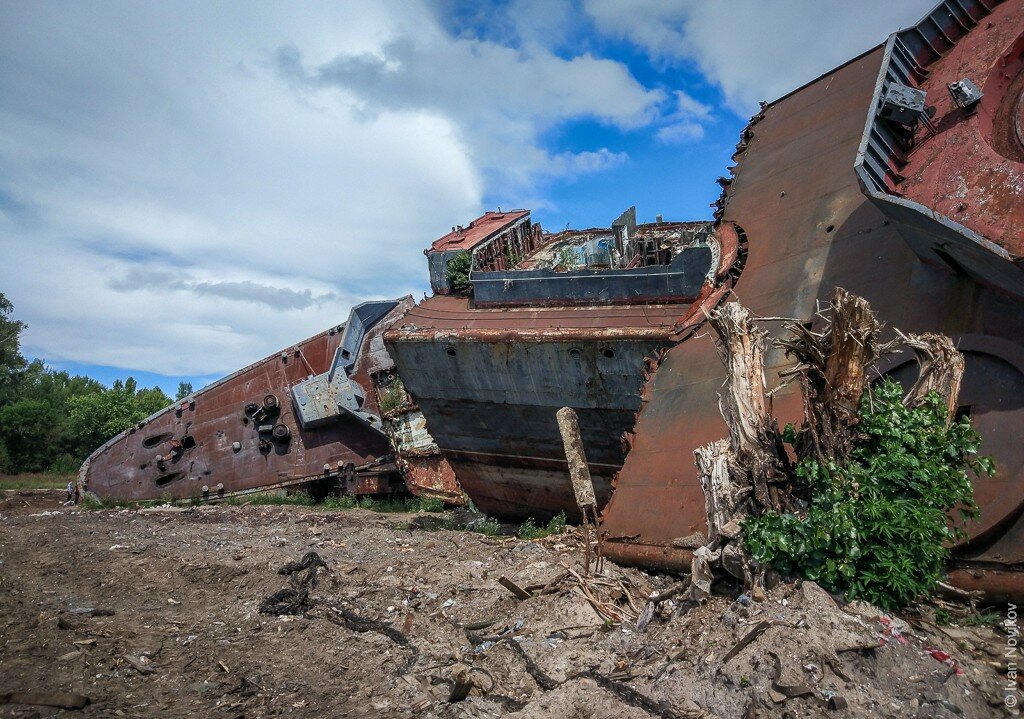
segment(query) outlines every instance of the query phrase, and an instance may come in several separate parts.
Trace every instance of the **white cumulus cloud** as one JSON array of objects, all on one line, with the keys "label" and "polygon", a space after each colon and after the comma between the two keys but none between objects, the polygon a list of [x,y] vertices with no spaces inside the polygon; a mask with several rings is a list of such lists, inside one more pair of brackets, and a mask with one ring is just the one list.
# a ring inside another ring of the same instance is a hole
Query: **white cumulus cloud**
[{"label": "white cumulus cloud", "polygon": [[539,139],[544,131],[572,119],[589,118],[621,129],[643,126],[662,94],[637,82],[622,64],[583,53],[563,59],[534,43],[528,50],[452,35],[432,6],[401,0],[361,3],[53,2],[42,0],[0,7],[0,290],[16,304],[16,315],[31,325],[23,338],[26,352],[52,361],[96,364],[175,375],[223,374],[345,319],[350,306],[366,299],[393,297],[427,288],[422,248],[454,223],[467,221],[485,209],[481,200],[488,188],[514,186],[525,195],[544,178],[603,171],[625,162],[625,155],[601,146],[551,153]]},{"label": "white cumulus cloud", "polygon": [[856,55],[884,41],[890,33],[918,21],[934,4],[934,0],[861,0],[857,2],[822,2],[818,0],[731,0],[723,3],[704,0],[583,0],[583,7],[600,32],[632,42],[663,62],[686,61],[694,63],[707,78],[721,87],[731,108],[743,115],[752,114],[761,100],[774,100]]}]

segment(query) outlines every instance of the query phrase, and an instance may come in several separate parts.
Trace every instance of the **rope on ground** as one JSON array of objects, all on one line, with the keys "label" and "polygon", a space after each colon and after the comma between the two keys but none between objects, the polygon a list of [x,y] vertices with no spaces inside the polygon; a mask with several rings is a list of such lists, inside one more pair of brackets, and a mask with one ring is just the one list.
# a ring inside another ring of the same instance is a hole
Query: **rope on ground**
[{"label": "rope on ground", "polygon": [[259,609],[260,613],[274,615],[304,615],[316,602],[309,597],[310,590],[316,587],[318,582],[317,574],[320,567],[328,571],[328,566],[316,552],[311,551],[304,555],[300,561],[286,563],[277,573],[289,576],[290,587],[283,588],[262,600]]},{"label": "rope on ground", "polygon": [[[707,715],[702,712],[688,712],[680,713],[664,703],[653,699],[637,691],[624,682],[617,681],[591,670],[587,670],[568,678],[566,681],[582,678],[590,679],[625,703],[660,719],[693,719]],[[534,660],[513,637],[504,637],[501,641],[507,644],[523,662],[527,672],[543,691],[552,691],[564,683],[555,680],[542,670]]]},{"label": "rope on ground", "polygon": [[341,623],[329,615],[329,619],[336,624],[343,623],[346,628],[360,633],[375,632],[387,637],[401,646],[411,646],[405,636],[399,631],[385,623],[380,621],[360,616],[342,607],[330,606],[329,610],[335,613],[341,618]]}]

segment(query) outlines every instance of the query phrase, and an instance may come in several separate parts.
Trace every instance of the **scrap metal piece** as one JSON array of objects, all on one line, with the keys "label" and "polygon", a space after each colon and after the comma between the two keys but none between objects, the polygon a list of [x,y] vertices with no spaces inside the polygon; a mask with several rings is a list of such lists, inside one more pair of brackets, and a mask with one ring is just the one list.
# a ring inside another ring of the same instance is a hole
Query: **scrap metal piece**
[{"label": "scrap metal piece", "polygon": [[952,82],[946,85],[954,102],[960,107],[966,109],[972,109],[980,102],[984,95],[980,88],[969,78],[965,78]]},{"label": "scrap metal piece", "polygon": [[926,92],[899,83],[893,82],[887,87],[877,114],[883,118],[909,127],[917,124],[926,112]]}]

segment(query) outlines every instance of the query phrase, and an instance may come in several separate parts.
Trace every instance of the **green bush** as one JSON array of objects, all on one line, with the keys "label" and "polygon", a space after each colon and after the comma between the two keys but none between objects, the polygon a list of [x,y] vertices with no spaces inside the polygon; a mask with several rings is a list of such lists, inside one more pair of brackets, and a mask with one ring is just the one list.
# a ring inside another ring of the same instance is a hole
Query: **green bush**
[{"label": "green bush", "polygon": [[222,503],[232,505],[287,505],[312,506],[314,502],[310,495],[304,492],[298,492],[290,494],[279,493],[274,491],[254,493],[226,498]]},{"label": "green bush", "polygon": [[335,510],[361,508],[383,513],[428,512],[440,513],[444,511],[444,503],[442,499],[436,498],[411,498],[407,497],[391,498],[375,498],[371,496],[358,497],[349,493],[338,498],[330,497],[321,502],[325,509]]},{"label": "green bush", "polygon": [[52,474],[56,474],[69,475],[76,474],[82,463],[81,461],[68,454],[61,454],[54,459],[47,471]]},{"label": "green bush", "polygon": [[564,532],[566,525],[566,516],[564,511],[551,518],[545,526],[537,526],[533,518],[529,518],[520,525],[516,532],[518,537],[525,540],[530,540],[537,539],[557,534]]},{"label": "green bush", "polygon": [[472,525],[473,531],[486,536],[497,536],[501,534],[502,524],[493,518],[488,518]]},{"label": "green bush", "polygon": [[339,497],[329,497],[323,501],[323,505],[325,509],[337,510],[344,509],[351,509],[357,507],[357,500],[355,496],[350,494],[346,494]]},{"label": "green bush", "polygon": [[452,291],[461,292],[468,290],[470,287],[470,274],[472,263],[472,255],[467,251],[461,251],[453,256],[447,263],[445,272],[448,284]]},{"label": "green bush", "polygon": [[121,500],[110,498],[99,499],[90,494],[86,494],[82,498],[80,506],[86,509],[92,510],[117,509],[129,508],[146,505],[148,503],[134,502],[127,500]]},{"label": "green bush", "polygon": [[439,513],[444,511],[444,501],[439,498],[424,497],[419,499],[418,506],[420,511],[434,513]]},{"label": "green bush", "polygon": [[539,538],[546,536],[541,528],[537,526],[533,518],[531,517],[526,520],[520,525],[516,531],[516,535],[521,539],[530,540]]},{"label": "green bush", "polygon": [[549,535],[555,535],[562,534],[566,528],[567,519],[564,510],[550,520],[547,525],[546,529]]},{"label": "green bush", "polygon": [[[950,516],[964,520],[978,516],[972,489],[972,474],[990,475],[995,471],[991,458],[979,456],[980,438],[965,417],[946,426],[946,406],[934,392],[916,409],[903,405],[901,387],[890,380],[865,394],[860,407],[862,438],[845,466],[823,465],[808,457],[798,462],[797,473],[810,489],[810,504],[805,515],[768,513],[744,520],[744,546],[756,561],[773,566],[784,574],[801,575],[831,590],[890,609],[901,608],[917,597],[932,593],[949,557],[949,543],[964,534],[960,526],[950,527]],[[794,440],[792,428],[787,427],[787,441]]]},{"label": "green bush", "polygon": [[380,412],[385,415],[406,405],[406,395],[403,383],[399,378],[395,377],[391,382],[380,387],[378,392]]},{"label": "green bush", "polygon": [[571,271],[577,268],[578,256],[573,247],[562,247],[556,254],[554,259],[553,268],[557,271]]}]

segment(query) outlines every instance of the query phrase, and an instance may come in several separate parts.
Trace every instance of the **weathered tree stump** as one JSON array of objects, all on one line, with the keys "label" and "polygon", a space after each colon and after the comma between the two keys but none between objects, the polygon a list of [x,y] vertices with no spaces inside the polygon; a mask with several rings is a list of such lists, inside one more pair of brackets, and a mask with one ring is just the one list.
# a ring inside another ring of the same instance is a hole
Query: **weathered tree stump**
[{"label": "weathered tree stump", "polygon": [[[695,450],[695,460],[705,498],[708,533],[706,545],[694,549],[690,595],[696,602],[706,598],[718,569],[740,578],[756,597],[765,579],[764,568],[755,565],[742,547],[742,522],[747,515],[771,511],[799,512],[809,498],[809,488],[801,485],[772,414],[764,374],[764,359],[769,339],[749,311],[733,302],[714,311],[708,318],[727,374],[719,404],[730,436]],[[785,382],[798,379],[803,396],[803,419],[793,446],[798,460],[809,457],[823,463],[846,463],[858,440],[859,406],[868,384],[872,364],[897,344],[880,342],[882,326],[865,300],[837,287],[832,299],[827,325],[820,333],[813,332],[808,324],[791,321],[785,325],[789,335],[774,342],[798,363],[781,375]],[[965,361],[948,337],[932,334],[905,336],[898,332],[900,340],[914,351],[920,365],[920,376],[904,401],[909,407],[921,403],[931,390],[937,392],[946,403],[948,422],[954,418]]]},{"label": "weathered tree stump", "polygon": [[784,374],[786,378],[798,377],[801,385],[804,409],[804,422],[797,450],[801,456],[809,455],[823,463],[845,461],[856,442],[859,404],[866,386],[868,369],[888,347],[879,343],[881,325],[864,299],[837,287],[830,305],[830,323],[819,335],[801,323],[791,322],[786,325],[790,337],[779,340],[778,345],[798,360],[798,365]]},{"label": "weathered tree stump", "polygon": [[777,430],[771,416],[765,387],[764,356],[768,346],[768,333],[756,326],[750,312],[739,303],[730,303],[714,311],[709,318],[709,324],[716,335],[716,346],[727,369],[727,375],[723,393],[720,397],[720,407],[729,429],[729,443],[733,466],[747,472],[757,501],[764,506],[774,506],[768,486],[776,474],[780,464],[780,457],[775,453]]},{"label": "weathered tree stump", "polygon": [[947,412],[947,424],[955,417],[959,393],[965,366],[964,357],[957,349],[949,337],[932,333],[904,336],[903,340],[914,352],[920,368],[918,380],[909,392],[905,400],[906,406],[918,406],[930,392],[934,391],[945,401]]}]

